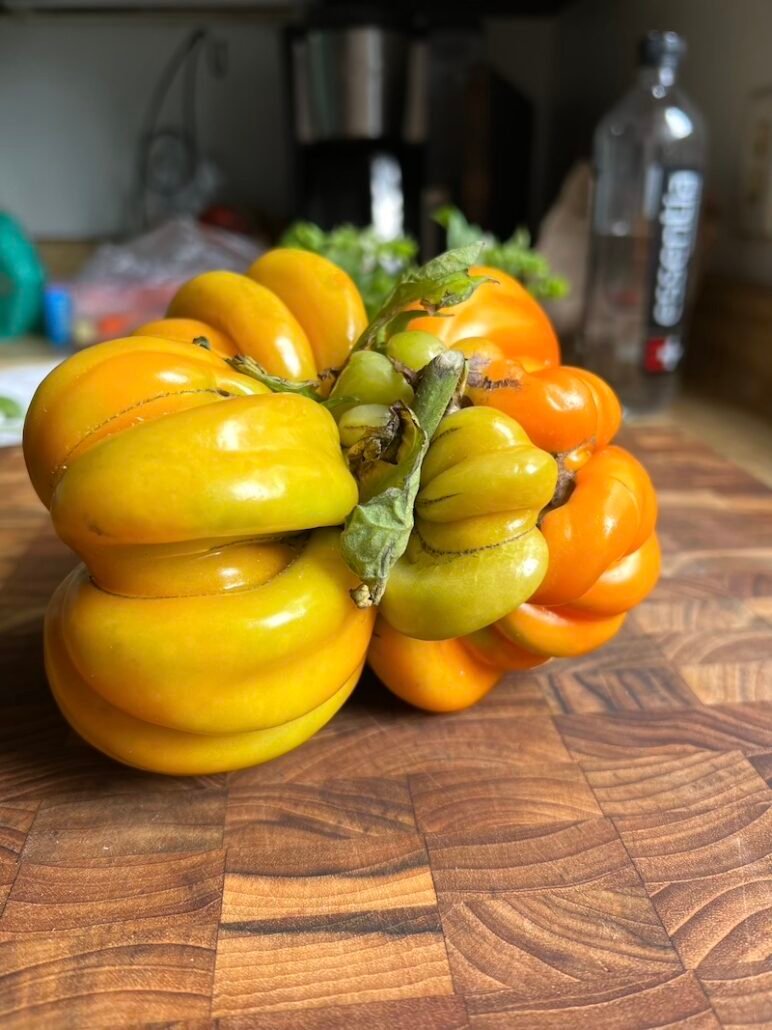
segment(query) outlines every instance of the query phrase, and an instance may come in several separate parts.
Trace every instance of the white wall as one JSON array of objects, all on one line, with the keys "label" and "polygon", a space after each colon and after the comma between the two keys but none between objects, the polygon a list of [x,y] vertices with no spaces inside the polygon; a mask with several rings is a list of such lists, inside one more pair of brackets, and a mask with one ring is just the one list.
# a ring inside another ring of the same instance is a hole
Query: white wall
[{"label": "white wall", "polygon": [[[123,232],[128,225],[127,207],[136,166],[137,144],[148,99],[164,63],[198,21],[112,17],[3,19],[0,25],[0,206],[14,213],[35,237],[53,239],[100,237]],[[210,27],[228,43],[228,72],[220,81],[201,70],[199,80],[200,144],[229,171],[228,197],[276,214],[286,214],[289,198],[284,130],[285,116],[279,30],[250,22],[223,22]],[[167,109],[176,115],[179,108],[175,93]]]},{"label": "white wall", "polygon": [[[128,228],[128,205],[136,166],[137,144],[147,103],[160,72],[173,50],[200,21],[193,19],[102,16],[4,18],[0,25],[0,206],[16,214],[35,237],[48,239],[95,238],[119,234]],[[228,73],[221,81],[200,70],[199,123],[202,143],[229,173],[228,197],[284,217],[290,211],[286,140],[287,100],[283,77],[280,30],[274,26],[243,21],[224,21],[208,26],[228,43]],[[486,26],[486,45],[494,67],[533,100],[535,108],[535,136],[531,175],[533,189],[531,216],[535,221],[547,201],[548,132],[554,77],[551,59],[557,38],[554,18],[495,19]],[[179,108],[175,91],[166,110],[176,115]]]},{"label": "white wall", "polygon": [[768,0],[579,0],[559,17],[557,38],[554,130],[558,169],[563,170],[570,154],[589,150],[591,129],[604,111],[632,82],[636,40],[649,28],[672,29],[686,35],[690,49],[679,78],[685,90],[706,116],[709,132],[709,195],[719,208],[719,236],[712,258],[712,265],[724,272],[772,282],[772,244],[739,239],[737,224],[738,181],[745,114],[749,94],[759,87],[772,85],[772,2]]}]

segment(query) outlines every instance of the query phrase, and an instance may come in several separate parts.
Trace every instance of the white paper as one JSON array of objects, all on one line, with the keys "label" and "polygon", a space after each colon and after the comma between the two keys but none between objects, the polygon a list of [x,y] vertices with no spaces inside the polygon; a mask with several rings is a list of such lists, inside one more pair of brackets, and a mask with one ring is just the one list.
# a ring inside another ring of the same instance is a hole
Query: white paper
[{"label": "white paper", "polygon": [[[0,368],[0,397],[8,398],[18,403],[25,416],[35,390],[42,381],[63,359],[41,361]],[[18,418],[7,418],[0,411],[0,447],[20,445],[22,441],[23,416]]]}]

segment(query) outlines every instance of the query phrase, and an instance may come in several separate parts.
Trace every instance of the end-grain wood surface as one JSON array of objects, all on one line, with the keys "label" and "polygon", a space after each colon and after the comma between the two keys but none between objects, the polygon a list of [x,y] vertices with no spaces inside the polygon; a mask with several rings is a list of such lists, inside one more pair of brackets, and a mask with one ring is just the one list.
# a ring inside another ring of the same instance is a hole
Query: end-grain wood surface
[{"label": "end-grain wood surface", "polygon": [[628,436],[660,487],[664,574],[659,588],[610,646],[586,658],[511,677],[470,712],[434,717],[406,708],[367,680],[340,714],[309,744],[273,763],[226,776],[185,780],[145,775],[120,767],[83,745],[64,725],[47,693],[41,661],[41,619],[49,592],[72,564],[31,493],[18,451],[0,456],[0,551],[5,579],[0,610],[0,1025],[7,1028],[163,1026],[318,1030],[330,1028],[612,1028],[772,1026],[772,494],[759,482],[676,430],[648,427]]}]

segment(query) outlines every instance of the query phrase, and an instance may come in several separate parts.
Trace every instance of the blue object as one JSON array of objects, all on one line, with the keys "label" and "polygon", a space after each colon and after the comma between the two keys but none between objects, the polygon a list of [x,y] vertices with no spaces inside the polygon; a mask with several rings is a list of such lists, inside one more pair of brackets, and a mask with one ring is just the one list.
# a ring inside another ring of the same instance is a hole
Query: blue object
[{"label": "blue object", "polygon": [[45,333],[55,346],[66,346],[70,343],[72,336],[73,310],[73,301],[69,289],[63,284],[52,283],[46,286],[43,298],[43,316]]}]

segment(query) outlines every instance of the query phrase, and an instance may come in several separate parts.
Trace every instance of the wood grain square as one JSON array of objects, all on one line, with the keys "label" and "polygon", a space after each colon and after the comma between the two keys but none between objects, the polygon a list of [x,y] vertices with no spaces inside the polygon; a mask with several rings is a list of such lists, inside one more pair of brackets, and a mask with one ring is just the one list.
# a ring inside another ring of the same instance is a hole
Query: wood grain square
[{"label": "wood grain square", "polygon": [[326,838],[344,838],[361,835],[380,835],[415,831],[415,817],[406,779],[372,779],[329,780],[322,784],[279,783],[263,783],[258,769],[233,774],[230,780],[225,835],[227,846],[242,847],[274,842],[279,833],[283,842],[296,842],[300,845]]},{"label": "wood grain square", "polygon": [[21,854],[38,808],[38,802],[33,802],[18,806],[0,805],[0,860],[16,860]]},{"label": "wood grain square", "polygon": [[22,751],[0,751],[0,802],[11,803],[32,801],[57,794],[89,789],[98,779],[100,769],[105,770],[108,763],[90,749],[53,750],[41,747]]},{"label": "wood grain square", "polygon": [[279,927],[282,921],[315,918],[359,912],[431,907],[437,905],[427,853],[422,840],[417,834],[401,833],[392,837],[358,837],[345,840],[323,840],[302,846],[289,845],[280,840],[257,847],[228,849],[222,911],[222,924],[259,923]]},{"label": "wood grain square", "polygon": [[12,858],[0,857],[0,916],[2,916],[7,900],[16,877],[18,873],[19,861]]},{"label": "wood grain square", "polygon": [[572,662],[562,666],[559,662],[547,668],[540,678],[546,698],[554,714],[606,712],[632,712],[690,707],[697,704],[697,700],[686,683],[673,668],[665,664],[638,664],[625,667],[593,669],[588,663],[579,664]]},{"label": "wood grain square", "polygon": [[0,805],[0,916],[1,916],[19,869],[19,861],[36,814],[38,802],[32,802],[22,806]]},{"label": "wood grain square", "polygon": [[569,991],[575,997],[585,992],[591,995],[617,981],[643,983],[655,977],[674,976],[682,970],[681,964],[642,885],[622,886],[608,885],[600,887],[589,885],[553,890],[477,896],[442,895],[440,910],[453,980],[458,991],[466,995],[508,989],[511,997],[537,1002]]},{"label": "wood grain square", "polygon": [[579,715],[555,716],[556,722],[572,755],[577,758],[635,758],[653,754],[674,754],[700,750],[739,750],[748,755],[772,748],[772,710],[766,707],[747,705],[726,705],[683,709],[646,711],[635,714]]},{"label": "wood grain square", "polygon": [[702,976],[701,980],[713,1007],[726,1030],[739,1030],[750,1027],[763,1028],[772,1026],[772,969],[767,969],[754,974],[738,975],[728,970],[727,974]]},{"label": "wood grain square", "polygon": [[685,549],[664,556],[662,575],[655,594],[657,599],[722,598],[746,599],[758,596],[772,596],[772,548],[750,553],[740,547],[712,551]]},{"label": "wood grain square", "polygon": [[690,633],[695,631],[741,629],[749,627],[761,628],[759,620],[746,604],[736,599],[682,599],[678,601],[658,600],[655,592],[654,597],[631,612],[628,618],[640,632],[656,634],[663,633]]},{"label": "wood grain square", "polygon": [[510,829],[479,836],[474,830],[455,834],[427,834],[426,838],[437,895],[447,892],[462,893],[479,893],[527,891],[610,881],[623,886],[637,886],[639,878],[612,823],[606,819],[592,819],[587,821]]},{"label": "wood grain square", "polygon": [[772,801],[772,794],[749,760],[739,752],[696,751],[685,755],[651,755],[626,761],[615,759],[586,759],[580,763],[604,815],[611,817],[685,810],[695,813],[708,811],[725,804]]},{"label": "wood grain square", "polygon": [[105,797],[78,796],[61,799],[45,799],[42,803],[32,831],[28,839],[24,857],[34,862],[67,863],[81,859],[183,852],[211,851],[222,848],[226,801],[223,791],[213,789],[205,791],[193,791],[182,805],[175,792],[141,792],[134,795],[117,795]]},{"label": "wood grain square", "polygon": [[68,864],[51,865],[22,861],[0,922],[0,931],[7,933],[57,932],[85,928],[103,923],[122,923],[141,919],[151,924],[171,919],[180,927],[201,925],[216,926],[219,913],[223,879],[224,852],[216,851],[191,855],[165,855],[149,857],[128,857],[82,860]]},{"label": "wood grain square", "polygon": [[254,773],[262,784],[280,786],[291,783],[301,783],[305,785],[325,783],[328,779],[375,778],[367,766],[369,754],[380,744],[384,731],[369,714],[346,704],[336,717],[301,747],[257,768]]},{"label": "wood grain square", "polygon": [[291,921],[221,928],[216,960],[213,1013],[214,1017],[241,1016],[286,1011],[307,1012],[309,1008],[352,1004],[369,997],[381,1003],[454,994],[438,912],[434,906],[425,908],[389,909],[318,918],[304,917]]},{"label": "wood grain square", "polygon": [[628,618],[615,638],[601,648],[589,654],[550,664],[536,670],[532,674],[542,680],[546,674],[563,669],[573,672],[606,673],[614,674],[621,671],[633,671],[640,668],[667,667],[667,661],[658,647],[656,636],[642,634]]},{"label": "wood grain square", "polygon": [[[432,717],[417,712],[410,720],[392,722],[384,726],[360,725],[323,731],[302,747],[264,766],[265,782],[325,783],[328,779],[371,778],[395,778],[419,772],[433,772],[445,768],[450,754],[458,766],[503,771],[537,762],[569,760],[569,756],[551,718],[544,716],[525,719],[514,716],[493,721],[484,714],[485,698],[476,708],[468,712]],[[420,716],[418,732],[414,719]]]},{"label": "wood grain square", "polygon": [[698,879],[650,889],[650,894],[661,919],[686,967],[696,969],[701,977],[730,972],[737,974],[749,974],[770,969],[770,940],[772,936],[772,864],[768,859],[755,863],[747,862],[737,869]]},{"label": "wood grain square", "polygon": [[772,633],[766,625],[754,624],[748,628],[733,630],[698,630],[685,632],[660,633],[651,635],[657,646],[675,666],[719,664],[768,660],[772,660]]},{"label": "wood grain square", "polygon": [[748,549],[762,549],[772,546],[772,505],[766,496],[747,497],[742,494],[733,494],[730,505],[723,497],[724,508],[708,508],[700,504],[699,497],[678,507],[662,507],[658,524],[658,532],[665,547],[671,550],[680,547],[720,549],[736,530],[737,523],[741,518],[743,529],[743,542]]},{"label": "wood grain square", "polygon": [[703,975],[719,972],[755,972],[769,960],[769,942],[772,936],[772,809],[769,803],[727,805],[700,813],[685,811],[647,816],[626,816],[616,820],[621,836],[646,885],[664,925],[687,967],[697,969]]},{"label": "wood grain square", "polygon": [[768,786],[772,787],[772,751],[764,753],[750,756],[749,760],[760,776],[764,779]]},{"label": "wood grain square", "polygon": [[472,1030],[564,1030],[569,1026],[574,1030],[668,1030],[674,1027],[684,1030],[719,1030],[719,1023],[697,978],[691,973],[685,973],[664,981],[656,979],[647,983],[622,983],[600,986],[595,993],[566,990],[559,996],[539,1001],[522,1000],[507,991],[467,996]]},{"label": "wood grain square", "polygon": [[145,921],[96,924],[86,930],[7,934],[0,930],[0,1022],[5,1030],[58,1030],[64,1028],[144,1027],[155,1024],[178,1022],[186,1028],[209,1016],[216,944],[216,920],[203,927],[168,918],[162,925],[149,926]]},{"label": "wood grain square", "polygon": [[491,720],[497,720],[501,718],[529,718],[535,716],[549,716],[552,710],[545,697],[540,675],[526,672],[518,672],[505,675],[494,688],[474,710],[475,717]]},{"label": "wood grain square", "polygon": [[[396,1001],[339,1005],[266,1013],[259,1016],[259,1030],[338,1030],[342,1028],[374,1030],[463,1030],[468,1027],[468,1014],[463,999],[457,995],[451,996],[419,997]],[[254,1030],[256,1023],[255,1015],[222,1017],[217,1021],[217,1030]]]},{"label": "wood grain square", "polygon": [[91,799],[151,792],[160,792],[180,795],[200,791],[225,790],[225,776],[175,777],[149,774],[120,765],[95,750],[76,737],[67,735],[61,748],[54,751],[44,743],[29,747],[23,751],[0,749],[0,803],[8,803],[14,806],[51,797],[68,798],[74,795],[86,795]]},{"label": "wood grain square", "polygon": [[711,450],[691,442],[682,449],[674,449],[662,454],[648,453],[646,459],[646,467],[658,490],[713,490],[725,495],[730,492],[740,494],[766,493],[766,489],[759,481],[736,465],[728,462]]},{"label": "wood grain square", "polygon": [[577,821],[599,817],[602,813],[578,766],[574,763],[535,764],[512,775],[500,776],[474,770],[459,769],[410,776],[410,785],[418,826],[421,831],[431,833],[449,833],[466,830],[472,824],[481,835],[497,829]]},{"label": "wood grain square", "polygon": [[672,883],[734,870],[748,862],[754,863],[765,859],[772,850],[772,806],[766,802],[727,804],[697,812],[687,810],[616,817],[614,822],[645,883],[649,885]]},{"label": "wood grain square", "polygon": [[762,661],[748,661],[709,665],[688,665],[679,667],[678,672],[701,702],[708,704],[759,702],[772,703],[772,659]]}]

